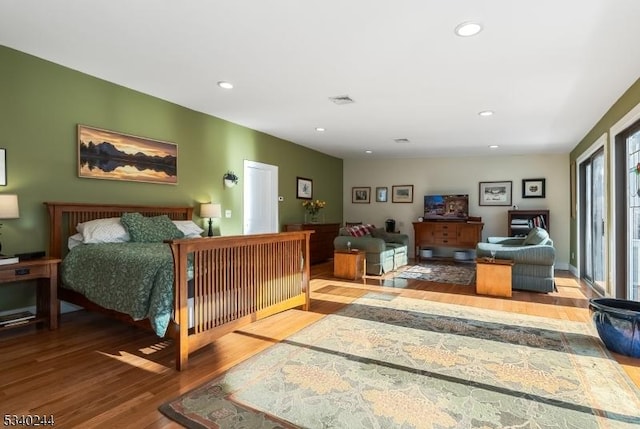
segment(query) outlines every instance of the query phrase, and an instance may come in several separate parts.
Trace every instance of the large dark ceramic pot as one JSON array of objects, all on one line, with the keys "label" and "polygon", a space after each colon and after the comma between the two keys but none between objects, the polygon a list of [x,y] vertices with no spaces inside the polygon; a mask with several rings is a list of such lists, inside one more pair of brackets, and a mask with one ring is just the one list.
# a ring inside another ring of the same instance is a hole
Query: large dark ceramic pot
[{"label": "large dark ceramic pot", "polygon": [[589,300],[589,309],[599,335],[606,347],[611,351],[628,356],[640,358],[640,302],[626,300],[606,298],[597,298]]}]

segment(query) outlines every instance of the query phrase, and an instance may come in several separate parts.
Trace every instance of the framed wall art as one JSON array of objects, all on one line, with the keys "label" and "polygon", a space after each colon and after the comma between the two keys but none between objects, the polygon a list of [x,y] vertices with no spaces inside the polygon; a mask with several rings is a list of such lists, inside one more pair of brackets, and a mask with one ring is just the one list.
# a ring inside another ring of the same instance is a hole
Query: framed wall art
[{"label": "framed wall art", "polygon": [[501,181],[499,182],[479,182],[479,206],[511,206],[512,202],[512,181]]},{"label": "framed wall art", "polygon": [[370,203],[370,195],[371,187],[352,187],[352,203]]},{"label": "framed wall art", "polygon": [[376,187],[376,202],[387,202],[388,200],[388,195],[387,197],[388,192],[388,188],[386,187]]},{"label": "framed wall art", "polygon": [[297,199],[313,199],[313,183],[312,179],[300,177],[296,178]]},{"label": "framed wall art", "polygon": [[78,125],[78,175],[82,178],[104,179],[169,184],[177,184],[177,145],[173,143],[150,139],[82,125]]},{"label": "framed wall art", "polygon": [[545,179],[542,178],[538,179],[522,179],[522,198],[545,198]]},{"label": "framed wall art", "polygon": [[413,185],[393,185],[392,188],[392,203],[413,203]]},{"label": "framed wall art", "polygon": [[6,160],[6,149],[2,148],[0,150],[0,186],[6,186],[7,184]]}]

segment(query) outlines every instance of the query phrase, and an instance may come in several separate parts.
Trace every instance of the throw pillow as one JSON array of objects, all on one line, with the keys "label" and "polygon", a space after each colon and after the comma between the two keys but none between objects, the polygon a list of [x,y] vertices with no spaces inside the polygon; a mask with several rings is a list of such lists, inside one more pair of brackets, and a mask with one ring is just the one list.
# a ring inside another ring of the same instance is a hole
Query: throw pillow
[{"label": "throw pillow", "polygon": [[526,237],[523,242],[523,245],[536,245],[545,243],[549,237],[548,233],[545,229],[538,227],[534,227],[536,228],[531,229]]},{"label": "throw pillow", "polygon": [[86,244],[107,243],[128,242],[130,239],[129,235],[118,217],[97,219],[77,224],[76,230],[82,235],[82,242]]},{"label": "throw pillow", "polygon": [[146,243],[161,242],[166,240],[182,238],[185,236],[172,221],[168,216],[164,215],[152,217],[145,217],[139,213],[124,213],[121,218],[122,223],[127,230],[133,242],[142,242]]},{"label": "throw pillow", "polygon": [[347,232],[352,236],[357,237],[361,237],[365,236],[370,235],[375,228],[376,227],[370,224],[363,224],[361,225],[357,225],[347,228]]}]

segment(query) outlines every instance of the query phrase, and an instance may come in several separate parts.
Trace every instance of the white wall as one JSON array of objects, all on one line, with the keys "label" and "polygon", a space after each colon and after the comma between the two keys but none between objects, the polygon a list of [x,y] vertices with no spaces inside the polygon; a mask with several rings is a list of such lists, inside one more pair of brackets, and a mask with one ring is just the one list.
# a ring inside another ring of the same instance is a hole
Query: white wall
[{"label": "white wall", "polygon": [[[471,216],[481,216],[484,223],[483,236],[507,236],[507,211],[513,207],[499,206],[479,206],[479,182],[498,181],[513,181],[512,205],[517,205],[521,209],[550,209],[549,228],[557,250],[556,268],[568,270],[569,256],[569,232],[570,210],[569,177],[569,154],[553,154],[548,155],[401,159],[371,160],[344,160],[344,221],[360,221],[382,227],[387,218],[396,219],[396,228],[410,236],[410,256],[414,257],[413,234],[413,223],[423,212],[423,198],[424,194],[452,193],[469,194],[469,211]],[[522,179],[546,178],[546,198],[522,198]],[[414,185],[414,203],[391,203],[392,185]],[[351,191],[354,186],[371,187],[371,204],[352,204]],[[389,187],[388,203],[375,203],[375,188],[381,186]]]}]

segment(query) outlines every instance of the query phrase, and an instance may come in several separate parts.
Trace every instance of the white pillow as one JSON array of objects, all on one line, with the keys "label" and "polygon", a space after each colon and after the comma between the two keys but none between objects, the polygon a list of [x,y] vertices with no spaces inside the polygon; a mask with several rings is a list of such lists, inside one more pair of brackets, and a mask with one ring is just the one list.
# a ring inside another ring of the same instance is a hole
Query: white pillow
[{"label": "white pillow", "polygon": [[205,231],[194,222],[190,220],[174,220],[173,222],[180,231],[184,234],[184,238],[196,238],[201,237],[201,233]]},{"label": "white pillow", "polygon": [[76,233],[68,238],[68,249],[70,250],[78,245],[83,244],[83,235],[79,233]]},{"label": "white pillow", "polygon": [[106,243],[127,242],[131,240],[128,233],[122,224],[119,217],[112,218],[98,219],[78,224],[77,227],[78,232],[82,234],[83,238],[83,243],[87,244],[100,243]]}]

